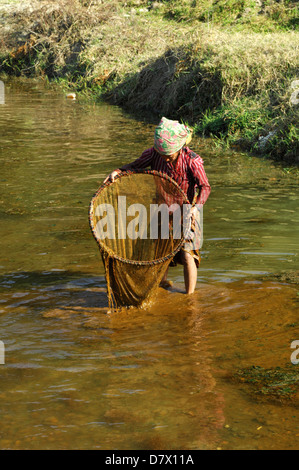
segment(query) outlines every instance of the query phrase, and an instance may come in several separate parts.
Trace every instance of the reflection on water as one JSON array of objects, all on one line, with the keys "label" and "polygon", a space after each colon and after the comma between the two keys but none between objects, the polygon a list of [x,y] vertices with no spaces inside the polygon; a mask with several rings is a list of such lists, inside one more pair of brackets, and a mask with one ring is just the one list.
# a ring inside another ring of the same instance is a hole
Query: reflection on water
[{"label": "reflection on water", "polygon": [[151,145],[154,125],[132,120],[116,107],[68,101],[62,94],[39,84],[13,81],[6,84],[6,104],[0,107],[1,218],[0,263],[0,338],[6,347],[6,364],[0,367],[0,409],[1,415],[0,448],[204,449],[225,448],[295,448],[298,437],[295,407],[253,402],[244,388],[227,382],[227,373],[235,368],[255,364],[264,367],[277,367],[289,361],[291,340],[298,339],[298,317],[295,298],[296,289],[283,283],[261,282],[261,275],[296,268],[298,252],[297,180],[294,172],[285,173],[281,166],[244,155],[213,153],[202,141],[195,140],[193,146],[203,157],[212,192],[204,211],[204,245],[197,292],[189,298],[180,292],[183,285],[182,269],[178,267],[169,272],[175,286],[173,291],[159,290],[157,301],[147,309],[109,312],[102,263],[88,225],[88,207],[91,197],[106,174],[124,162],[130,161]]}]

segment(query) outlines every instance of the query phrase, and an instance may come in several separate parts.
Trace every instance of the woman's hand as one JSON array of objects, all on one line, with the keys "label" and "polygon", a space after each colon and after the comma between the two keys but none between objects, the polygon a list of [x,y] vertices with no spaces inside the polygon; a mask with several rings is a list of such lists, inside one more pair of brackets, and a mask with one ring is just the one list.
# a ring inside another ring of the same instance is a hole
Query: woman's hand
[{"label": "woman's hand", "polygon": [[191,230],[194,231],[195,229],[195,225],[197,220],[199,220],[199,216],[200,210],[202,206],[203,205],[195,205],[190,209],[190,213],[189,217],[191,218]]},{"label": "woman's hand", "polygon": [[114,182],[114,178],[115,179],[117,175],[121,173],[121,170],[117,169],[115,170],[107,176],[103,183],[105,183],[109,181]]},{"label": "woman's hand", "polygon": [[198,213],[200,210],[200,206],[198,205],[193,206],[190,210],[189,216],[192,220],[192,221],[196,220],[197,216],[198,218]]}]

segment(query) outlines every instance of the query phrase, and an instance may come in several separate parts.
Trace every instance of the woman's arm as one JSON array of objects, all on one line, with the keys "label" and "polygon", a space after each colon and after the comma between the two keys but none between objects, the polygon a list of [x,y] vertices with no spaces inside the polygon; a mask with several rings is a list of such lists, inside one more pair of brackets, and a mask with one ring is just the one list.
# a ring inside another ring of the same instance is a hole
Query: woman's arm
[{"label": "woman's arm", "polygon": [[113,182],[116,176],[122,172],[123,171],[127,171],[147,168],[151,163],[153,155],[153,148],[150,148],[143,152],[141,156],[133,162],[126,164],[115,170],[110,174],[108,175],[104,181],[105,184],[109,179]]},{"label": "woman's arm", "polygon": [[145,150],[139,158],[132,162],[125,165],[121,167],[120,168],[121,171],[133,170],[144,169],[150,166],[152,160],[153,154],[153,147],[149,149]]},{"label": "woman's arm", "polygon": [[204,168],[202,159],[200,157],[192,160],[192,171],[194,176],[197,181],[198,185],[200,189],[200,192],[197,199],[196,204],[201,205],[205,204],[208,198],[211,191],[211,188],[206,175]]}]

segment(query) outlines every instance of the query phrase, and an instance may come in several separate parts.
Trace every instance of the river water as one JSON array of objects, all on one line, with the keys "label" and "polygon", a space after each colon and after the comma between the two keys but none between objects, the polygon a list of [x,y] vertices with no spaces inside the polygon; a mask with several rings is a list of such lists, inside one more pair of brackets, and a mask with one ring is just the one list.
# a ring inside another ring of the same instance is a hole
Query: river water
[{"label": "river water", "polygon": [[266,368],[290,365],[291,341],[299,340],[297,287],[287,282],[273,279],[272,274],[298,269],[298,180],[294,169],[243,154],[213,150],[208,142],[195,138],[191,147],[203,157],[212,192],[204,210],[204,239],[198,286],[193,296],[183,294],[183,275],[181,266],[170,269],[169,279],[175,282],[171,290],[159,289],[155,302],[150,307],[111,313],[108,309],[103,264],[88,224],[88,208],[90,199],[108,173],[123,163],[131,161],[152,145],[154,123],[134,119],[115,106],[67,100],[63,92],[38,82],[13,80],[5,82],[5,104],[0,105],[0,186],[1,190],[0,211],[1,228],[0,253],[0,339],[5,345],[5,364],[0,365],[0,449],[296,449],[299,435],[298,407],[291,402],[279,402],[252,398],[247,384],[235,382],[229,378],[238,369],[254,365]]}]

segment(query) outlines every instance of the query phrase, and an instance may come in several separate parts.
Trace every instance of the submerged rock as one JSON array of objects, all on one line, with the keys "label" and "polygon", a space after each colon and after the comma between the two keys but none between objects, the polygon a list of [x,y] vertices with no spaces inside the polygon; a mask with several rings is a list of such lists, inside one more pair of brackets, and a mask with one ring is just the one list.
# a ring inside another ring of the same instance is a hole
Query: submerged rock
[{"label": "submerged rock", "polygon": [[284,282],[297,285],[299,284],[299,270],[294,270],[296,271],[286,271],[279,273],[275,274],[271,274],[265,277],[263,277],[263,280],[273,280],[281,282]]},{"label": "submerged rock", "polygon": [[275,130],[270,132],[265,136],[260,136],[258,141],[259,149],[262,150],[266,147],[270,140],[276,135],[277,131]]},{"label": "submerged rock", "polygon": [[299,395],[298,396],[299,373],[298,368],[289,364],[284,367],[279,367],[267,369],[257,366],[253,366],[239,370],[234,374],[233,378],[239,382],[244,383],[249,385],[249,393],[256,398],[269,401],[276,401],[282,403],[287,402],[297,407]]}]

